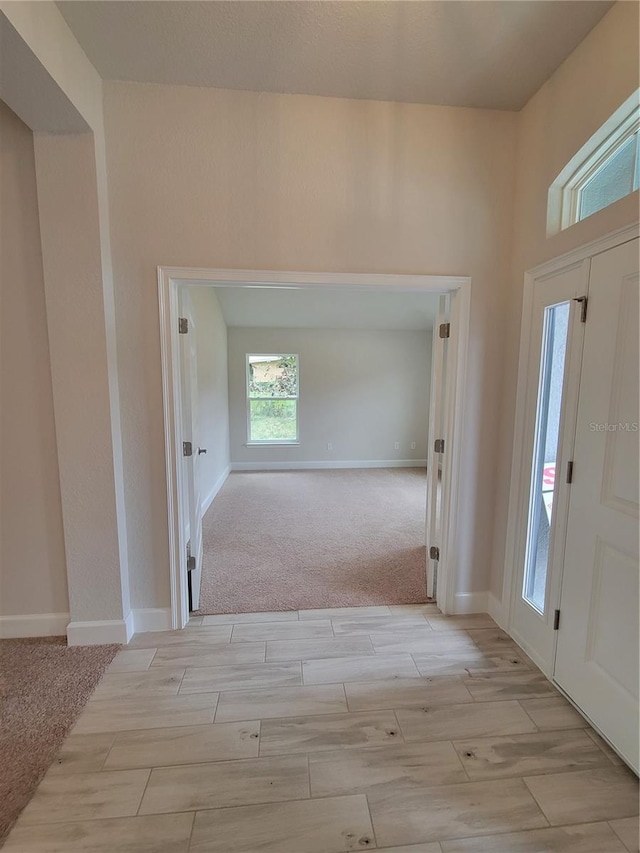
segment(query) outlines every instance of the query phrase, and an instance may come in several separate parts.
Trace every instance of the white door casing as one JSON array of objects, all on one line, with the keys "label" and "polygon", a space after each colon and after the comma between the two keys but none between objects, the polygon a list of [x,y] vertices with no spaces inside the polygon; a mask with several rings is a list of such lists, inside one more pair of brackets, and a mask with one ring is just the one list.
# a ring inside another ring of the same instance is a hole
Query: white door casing
[{"label": "white door casing", "polygon": [[[199,605],[203,552],[202,529],[202,504],[200,466],[199,461],[201,449],[199,443],[201,438],[199,430],[199,404],[197,350],[197,328],[192,303],[186,288],[181,288],[179,296],[180,306],[180,316],[187,321],[187,332],[180,335],[181,343],[181,374],[182,432],[184,440],[191,443],[191,455],[183,456],[184,477],[182,481],[184,486],[183,497],[188,510],[184,515],[185,532],[184,541],[189,543],[191,557],[195,559],[195,566],[190,573],[192,610],[197,610]],[[185,559],[184,571],[187,572],[185,548]]]},{"label": "white door casing", "polygon": [[443,491],[441,454],[434,449],[435,441],[444,437],[446,433],[445,424],[446,365],[447,339],[440,337],[439,330],[440,326],[446,323],[448,318],[448,297],[443,295],[439,301],[439,308],[433,330],[431,377],[427,453],[427,501],[426,505],[427,585],[427,596],[437,598],[437,588],[436,584],[438,560],[430,558],[430,547],[434,546],[440,548],[442,544],[442,497]]},{"label": "white door casing", "polygon": [[342,288],[373,292],[384,290],[396,292],[448,293],[450,297],[451,333],[448,345],[451,356],[447,380],[449,385],[446,445],[450,450],[443,459],[450,491],[443,509],[442,538],[438,599],[440,607],[446,612],[454,612],[457,580],[461,561],[470,562],[468,539],[463,520],[457,510],[462,490],[469,480],[468,463],[463,457],[466,396],[466,379],[471,293],[471,279],[465,276],[415,275],[363,273],[303,272],[265,270],[207,269],[184,267],[158,267],[158,288],[165,442],[168,529],[168,553],[172,624],[173,629],[183,628],[188,619],[184,555],[186,551],[183,488],[185,472],[182,462],[183,421],[181,411],[181,337],[178,333],[179,294],[183,287],[272,287],[302,289],[323,289]]},{"label": "white door casing", "polygon": [[638,314],[639,310],[638,241],[634,240],[595,256],[591,264],[588,308],[574,454],[574,469],[568,517],[555,673],[555,680],[634,769],[638,772],[638,462]]}]

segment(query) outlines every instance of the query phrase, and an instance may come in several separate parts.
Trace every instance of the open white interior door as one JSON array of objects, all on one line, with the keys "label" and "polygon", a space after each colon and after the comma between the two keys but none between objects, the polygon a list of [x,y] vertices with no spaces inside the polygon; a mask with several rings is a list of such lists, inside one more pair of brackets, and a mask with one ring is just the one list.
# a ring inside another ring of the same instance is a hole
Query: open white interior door
[{"label": "open white interior door", "polygon": [[427,596],[437,599],[437,572],[442,544],[443,470],[442,464],[444,439],[446,432],[446,407],[445,403],[447,350],[449,313],[449,297],[443,294],[440,299],[438,315],[434,324],[433,337],[430,401],[429,412],[429,434],[427,452],[427,500],[426,523],[427,565]]},{"label": "open white interior door", "polygon": [[199,464],[200,453],[207,451],[199,446],[198,391],[198,376],[195,317],[188,291],[181,289],[179,301],[181,324],[181,373],[183,442],[182,455],[184,468],[183,519],[187,552],[184,556],[184,571],[189,573],[190,610],[197,610],[199,605],[202,565],[202,509]]}]

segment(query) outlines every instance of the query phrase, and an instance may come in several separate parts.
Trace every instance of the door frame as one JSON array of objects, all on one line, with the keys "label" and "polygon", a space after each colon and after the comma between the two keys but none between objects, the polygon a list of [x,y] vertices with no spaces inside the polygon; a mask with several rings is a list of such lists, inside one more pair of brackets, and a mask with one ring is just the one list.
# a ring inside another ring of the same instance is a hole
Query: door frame
[{"label": "door frame", "polygon": [[[446,322],[447,314],[444,309],[447,295],[440,296],[438,312],[434,322],[432,340],[431,373],[427,452],[427,493],[425,527],[426,542],[428,550],[431,525],[436,525],[438,518],[438,492],[441,468],[444,476],[444,469],[439,458],[434,449],[434,441],[443,436],[438,433],[446,431],[446,419],[448,412],[443,403],[443,393],[442,382],[437,380],[443,375],[445,340],[439,336],[440,323]],[[435,560],[431,559],[427,549],[427,596],[437,598],[437,583],[435,565]],[[439,415],[440,427],[435,423]],[[443,475],[441,481],[446,482]],[[436,589],[436,596],[432,595]]]},{"label": "door frame", "polygon": [[187,319],[188,327],[188,334],[180,335],[180,346],[179,363],[181,383],[181,421],[184,431],[183,438],[192,443],[192,452],[190,457],[181,456],[181,469],[188,468],[183,484],[187,490],[181,494],[188,505],[183,508],[186,515],[181,517],[182,529],[189,532],[185,535],[186,543],[185,549],[195,561],[195,567],[188,574],[187,588],[191,590],[190,602],[199,601],[203,557],[202,514],[202,494],[199,476],[200,462],[199,434],[193,416],[199,405],[197,374],[198,363],[197,344],[198,325],[195,319],[195,308],[187,290],[179,294],[181,316]]},{"label": "door frame", "polygon": [[[531,451],[530,445],[531,425],[527,423],[527,415],[530,410],[531,395],[538,395],[539,362],[530,359],[531,349],[536,287],[551,275],[580,264],[596,255],[637,238],[640,234],[640,223],[636,222],[594,240],[525,272],[518,371],[518,380],[510,483],[502,597],[507,632],[517,641],[547,677],[553,678],[553,661],[544,661],[516,635],[514,621],[516,608],[518,567],[525,558],[526,538],[526,519],[529,503]],[[559,443],[563,442],[563,436],[559,437]]]},{"label": "door frame", "polygon": [[461,474],[471,291],[471,279],[467,276],[411,275],[191,268],[159,266],[157,270],[161,352],[166,473],[171,609],[172,629],[182,629],[188,621],[187,578],[182,569],[183,557],[186,553],[182,520],[184,511],[181,456],[179,452],[183,439],[180,411],[181,389],[178,328],[178,289],[183,286],[258,287],[301,289],[338,288],[374,292],[386,290],[398,293],[449,293],[451,297],[451,370],[447,372],[447,396],[452,416],[448,419],[445,443],[452,451],[444,455],[450,487],[443,513],[443,538],[438,578],[438,604],[444,613],[453,613],[457,578],[457,558],[459,551],[458,503]]}]

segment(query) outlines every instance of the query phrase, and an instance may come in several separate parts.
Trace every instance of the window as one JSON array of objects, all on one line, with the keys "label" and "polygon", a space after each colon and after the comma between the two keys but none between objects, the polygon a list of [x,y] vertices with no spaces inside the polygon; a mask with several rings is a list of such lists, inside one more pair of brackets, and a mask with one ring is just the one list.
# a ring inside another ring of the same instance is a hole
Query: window
[{"label": "window", "polygon": [[248,354],[246,363],[247,383],[248,443],[289,444],[298,442],[298,413],[299,379],[298,356],[293,354]]},{"label": "window", "polygon": [[524,581],[523,598],[539,612],[544,614],[548,566],[550,534],[552,522],[556,475],[556,470],[569,318],[569,301],[545,308],[537,414],[536,421],[532,484],[530,499],[527,546]]},{"label": "window", "polygon": [[566,166],[550,188],[549,197],[547,232],[551,235],[589,217],[638,189],[640,180],[640,110],[637,92],[603,126]]},{"label": "window", "polygon": [[634,133],[625,139],[599,163],[592,173],[588,174],[575,189],[577,207],[576,220],[580,221],[638,189],[639,165],[639,149],[640,136],[637,128]]}]

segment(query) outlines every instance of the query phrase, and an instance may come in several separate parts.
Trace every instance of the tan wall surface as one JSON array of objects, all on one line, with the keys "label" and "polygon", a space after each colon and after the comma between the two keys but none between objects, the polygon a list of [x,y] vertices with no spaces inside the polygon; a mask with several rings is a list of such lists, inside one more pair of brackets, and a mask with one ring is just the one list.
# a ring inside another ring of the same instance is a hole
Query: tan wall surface
[{"label": "tan wall surface", "polygon": [[638,89],[638,3],[618,2],[524,108],[518,116],[518,165],[514,214],[512,271],[508,305],[508,318],[504,359],[506,365],[500,423],[499,489],[497,494],[491,588],[496,597],[501,598],[515,407],[524,274],[529,269],[639,219],[637,192],[550,238],[546,237],[547,197],[549,187],[565,165],[626,99]]},{"label": "tan wall surface", "polygon": [[[156,274],[156,265],[374,272],[469,274],[473,283],[463,480],[459,511],[463,526],[458,584],[459,592],[487,590],[500,591],[507,505],[523,274],[525,269],[637,218],[637,196],[630,197],[548,241],[545,235],[547,188],[568,159],[637,86],[637,5],[619,2],[519,115],[499,112],[180,87],[105,83],[105,120],[115,289],[119,379],[132,607],[160,607],[169,605],[165,485]],[[42,17],[36,34],[42,61],[56,67],[62,41]],[[62,78],[79,87],[73,102],[85,103],[77,62],[63,64]],[[51,4],[5,4],[28,9],[28,30],[33,32],[41,5],[57,15]],[[91,94],[91,122],[100,123]],[[117,391],[112,370],[109,392]]]},{"label": "tan wall surface", "polygon": [[15,615],[69,612],[57,454],[36,187],[33,134],[4,104],[0,102],[0,494],[0,615]]},{"label": "tan wall surface", "polygon": [[[432,340],[430,331],[351,330],[347,329],[283,329],[229,328],[229,381],[231,452],[232,461],[246,463],[339,460],[353,461],[426,459],[428,411]],[[252,353],[296,353],[299,357],[299,399],[298,408],[300,445],[292,447],[247,447],[246,355]],[[400,450],[394,450],[395,441],[400,442]],[[326,447],[330,441],[333,446],[332,452]]]},{"label": "tan wall surface", "polygon": [[489,576],[497,447],[496,415],[500,402],[502,340],[494,331],[503,324],[508,271],[517,115],[500,112],[168,86],[105,83],[105,120],[117,320],[128,523],[134,532],[129,547],[133,607],[169,605],[165,484],[156,265],[394,273],[470,274],[473,280],[464,470],[460,511],[463,521],[459,590],[486,590]]},{"label": "tan wall surface", "polygon": [[114,311],[104,148],[102,82],[53,3],[0,3],[3,29],[19,48],[11,54],[16,65],[10,68],[12,107],[36,131],[34,145],[39,219],[61,495],[66,552],[72,643],[105,638],[105,632],[84,632],[83,623],[98,620],[113,623],[105,629],[114,640],[126,635],[123,619],[129,611],[126,520],[122,477],[121,436]]}]

